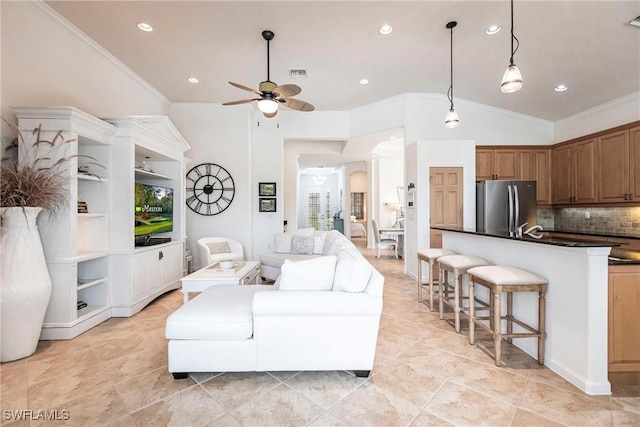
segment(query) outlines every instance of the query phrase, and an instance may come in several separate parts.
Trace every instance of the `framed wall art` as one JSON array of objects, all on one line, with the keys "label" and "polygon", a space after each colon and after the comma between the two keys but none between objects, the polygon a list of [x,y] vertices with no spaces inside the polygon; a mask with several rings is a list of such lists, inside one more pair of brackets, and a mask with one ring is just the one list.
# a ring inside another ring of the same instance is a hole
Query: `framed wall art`
[{"label": "framed wall art", "polygon": [[260,183],[259,184],[259,194],[257,194],[261,197],[273,197],[277,195],[276,190],[276,183],[274,182],[265,183],[267,182],[262,182]]},{"label": "framed wall art", "polygon": [[259,212],[276,212],[276,198],[274,197],[270,197],[268,198],[260,198],[259,201]]}]

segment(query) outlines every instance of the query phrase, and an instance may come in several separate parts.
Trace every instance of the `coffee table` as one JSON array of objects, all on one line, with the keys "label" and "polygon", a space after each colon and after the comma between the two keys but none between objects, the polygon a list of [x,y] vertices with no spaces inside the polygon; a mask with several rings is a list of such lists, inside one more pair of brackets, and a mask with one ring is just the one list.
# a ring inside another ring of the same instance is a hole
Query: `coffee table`
[{"label": "coffee table", "polygon": [[256,284],[260,284],[260,263],[256,261],[238,261],[236,266],[233,269],[225,270],[219,268],[219,262],[213,263],[181,279],[182,284],[183,300],[185,304],[189,299],[189,292],[202,292],[211,286],[220,285],[245,285],[254,280]]}]

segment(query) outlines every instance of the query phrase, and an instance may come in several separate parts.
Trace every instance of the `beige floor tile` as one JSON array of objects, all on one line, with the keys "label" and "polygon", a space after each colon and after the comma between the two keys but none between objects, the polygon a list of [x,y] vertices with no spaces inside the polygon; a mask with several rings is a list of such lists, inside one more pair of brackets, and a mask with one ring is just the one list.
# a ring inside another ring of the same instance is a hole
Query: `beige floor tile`
[{"label": "beige floor tile", "polygon": [[[105,362],[116,359],[128,353],[139,351],[147,347],[146,337],[144,333],[135,329],[132,329],[115,338],[108,339],[99,343],[93,343],[92,346],[101,361]],[[154,344],[158,345],[162,344],[154,340]]]},{"label": "beige floor tile", "polygon": [[453,329],[450,331],[444,331],[436,329],[430,329],[429,333],[428,333],[419,341],[424,344],[436,348],[440,348],[460,356],[465,356],[472,350],[472,346],[469,344],[468,337],[462,334],[457,334]]},{"label": "beige floor tile", "polygon": [[444,427],[455,426],[452,424],[447,421],[440,418],[435,415],[430,413],[427,411],[423,411],[411,422],[410,427]]},{"label": "beige floor tile", "polygon": [[458,363],[463,362],[463,358],[452,353],[418,342],[412,346],[399,356],[399,360],[413,367],[419,367],[430,371],[442,377],[447,378],[454,372]]},{"label": "beige floor tile", "polygon": [[543,417],[544,414],[535,414],[526,410],[519,408],[516,413],[516,414],[512,423],[512,427],[551,427],[562,426],[564,425]]},{"label": "beige floor tile", "polygon": [[[538,362],[533,358],[518,348],[505,342],[502,343],[501,360],[501,369],[525,377],[529,377],[533,368],[538,369]],[[471,350],[467,353],[465,357],[471,360],[491,366],[495,366],[495,357],[493,341],[487,347],[486,340],[476,340],[476,344],[472,346]]]},{"label": "beige floor tile", "polygon": [[[584,394],[581,390],[558,375],[545,366],[541,366],[535,363],[532,367],[529,378],[531,380],[541,383],[554,386],[568,392]],[[608,396],[603,396],[602,399],[608,400]]]},{"label": "beige floor tile", "polygon": [[351,426],[388,426],[407,425],[420,411],[419,407],[387,390],[381,388],[369,382],[365,382],[353,392],[348,395],[328,411],[331,415]]},{"label": "beige floor tile", "polygon": [[327,409],[344,397],[365,381],[365,378],[359,378],[351,374],[344,371],[316,371],[314,372],[303,372],[288,380],[285,383],[309,400],[323,408]]},{"label": "beige floor tile", "polygon": [[286,385],[281,383],[276,387],[269,390],[259,395],[255,395],[243,404],[235,408],[230,411],[233,415],[242,425],[251,426],[300,426],[308,424],[325,411],[322,408],[305,398],[299,393]]},{"label": "beige floor tile", "polygon": [[3,416],[0,419],[0,425],[4,426],[15,422],[15,417],[5,411],[23,410],[28,408],[28,393],[26,363],[9,364],[0,373],[0,412]]},{"label": "beige floor tile", "polygon": [[521,402],[520,407],[536,414],[544,414],[548,418],[564,424],[571,425],[591,426],[600,425],[606,426],[612,424],[612,417],[609,403],[604,403],[602,399],[584,394],[573,393],[560,388],[535,381],[529,379]]},{"label": "beige floor tile", "polygon": [[257,396],[262,395],[282,383],[272,376],[266,373],[250,372],[242,372],[238,373],[227,373],[213,378],[200,385],[218,402],[228,410],[235,408],[241,405]]},{"label": "beige floor tile", "polygon": [[114,382],[118,382],[139,375],[162,368],[167,371],[168,357],[167,349],[165,347],[153,346],[145,346],[147,347],[131,353],[126,353],[120,357],[102,362],[105,371]]},{"label": "beige floor tile", "polygon": [[215,426],[219,425],[217,419],[224,416],[226,413],[224,408],[220,405],[200,387],[196,386],[173,395],[137,411],[131,415],[138,427],[149,426],[149,427],[164,426]]},{"label": "beige floor tile", "polygon": [[120,397],[114,389],[110,388],[106,388],[98,392],[76,396],[75,400],[59,404],[55,409],[68,411],[68,419],[60,420],[53,423],[49,421],[32,421],[30,426],[35,427],[51,425],[60,426],[96,426],[101,424],[110,419],[117,419],[128,415],[128,411]]},{"label": "beige floor tile", "polygon": [[369,381],[376,386],[408,401],[421,408],[430,400],[445,382],[446,378],[435,373],[430,369],[407,364],[400,361],[395,361],[374,375]]},{"label": "beige floor tile", "polygon": [[311,427],[351,427],[350,425],[343,421],[335,417],[328,412],[325,412],[308,425]]},{"label": "beige floor tile", "polygon": [[500,399],[495,399],[448,381],[426,407],[427,411],[453,424],[461,426],[509,426],[515,414],[517,408]]},{"label": "beige floor tile", "polygon": [[290,379],[299,374],[300,374],[301,371],[269,371],[268,373],[277,379],[281,381],[286,381]]},{"label": "beige floor tile", "polygon": [[483,393],[495,399],[505,401],[512,405],[517,406],[521,399],[527,382],[527,378],[510,373],[499,367],[487,365],[466,359],[456,365],[456,369],[449,381],[473,390],[480,393]]},{"label": "beige floor tile", "polygon": [[53,357],[41,358],[37,360],[29,361],[27,365],[28,381],[29,385],[35,384],[41,381],[50,379],[60,376],[64,377],[68,375],[69,371],[77,371],[92,366],[99,365],[99,360],[94,350],[90,347],[83,347],[74,351],[70,351]]},{"label": "beige floor tile", "polygon": [[29,408],[34,410],[49,409],[55,409],[62,403],[70,401],[82,396],[108,388],[112,385],[111,380],[106,374],[100,365],[86,365],[88,366],[73,367],[66,369],[63,374],[50,376],[29,386]]},{"label": "beige floor tile", "polygon": [[142,375],[116,383],[115,388],[122,399],[125,403],[130,412],[132,412],[193,386],[197,383],[190,378],[178,380],[174,380],[172,375],[166,369],[162,368]]},{"label": "beige floor tile", "polygon": [[209,372],[199,372],[197,373],[190,373],[189,376],[195,381],[199,383],[202,383],[207,381],[215,377],[224,374],[220,372],[207,373]]}]

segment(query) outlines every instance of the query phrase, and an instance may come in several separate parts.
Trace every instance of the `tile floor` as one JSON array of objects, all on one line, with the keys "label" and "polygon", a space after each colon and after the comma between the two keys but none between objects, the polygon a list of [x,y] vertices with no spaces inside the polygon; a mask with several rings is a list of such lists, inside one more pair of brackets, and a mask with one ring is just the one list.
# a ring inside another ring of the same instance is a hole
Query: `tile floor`
[{"label": "tile floor", "polygon": [[[165,295],[131,318],[113,318],[70,341],[41,341],[35,354],[25,359],[0,365],[2,426],[76,425],[81,426],[282,426],[422,426],[443,425],[535,426],[640,425],[640,387],[615,388],[613,396],[588,396],[510,345],[504,344],[504,367],[496,368],[489,353],[492,349],[490,341],[481,341],[475,346],[469,346],[465,333],[457,335],[450,325],[416,301],[415,283],[402,272],[402,262],[394,259],[375,259],[371,250],[361,250],[385,276],[384,312],[381,321],[375,367],[368,379],[357,378],[348,372],[207,373],[192,375],[186,380],[174,380],[167,370],[167,355],[164,325],[166,317],[183,302],[178,290]],[[7,410],[58,411],[58,418],[69,416],[67,420],[49,421],[14,421]]]}]

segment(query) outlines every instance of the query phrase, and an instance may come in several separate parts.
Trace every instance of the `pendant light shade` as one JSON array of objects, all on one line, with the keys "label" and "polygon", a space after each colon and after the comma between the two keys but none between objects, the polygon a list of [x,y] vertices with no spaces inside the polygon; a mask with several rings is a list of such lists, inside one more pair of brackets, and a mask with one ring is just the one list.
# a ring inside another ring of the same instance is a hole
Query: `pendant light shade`
[{"label": "pendant light shade", "polygon": [[[501,91],[504,93],[511,93],[521,90],[523,83],[522,76],[520,71],[514,62],[514,56],[519,47],[519,40],[514,36],[513,0],[511,0],[511,49],[510,64],[504,74],[501,83]],[[517,43],[514,50],[514,40]]]},{"label": "pendant light shade", "polygon": [[517,91],[521,89],[523,84],[522,77],[520,71],[517,66],[514,64],[508,67],[503,76],[501,86],[501,91],[504,93],[512,93]]},{"label": "pendant light shade", "polygon": [[457,25],[457,21],[452,21],[446,24],[446,28],[450,30],[451,37],[450,50],[450,86],[447,93],[448,98],[450,102],[450,108],[446,116],[445,123],[445,127],[450,128],[456,128],[459,124],[459,118],[457,113],[454,107],[453,96],[453,28]]},{"label": "pendant light shade", "polygon": [[278,103],[274,100],[267,97],[264,98],[266,99],[263,99],[258,102],[258,106],[260,110],[264,113],[268,114],[275,113],[278,109]]},{"label": "pendant light shade", "polygon": [[453,107],[449,110],[449,111],[446,116],[445,123],[445,127],[450,128],[454,128],[458,126],[459,124],[459,118],[457,113]]}]

